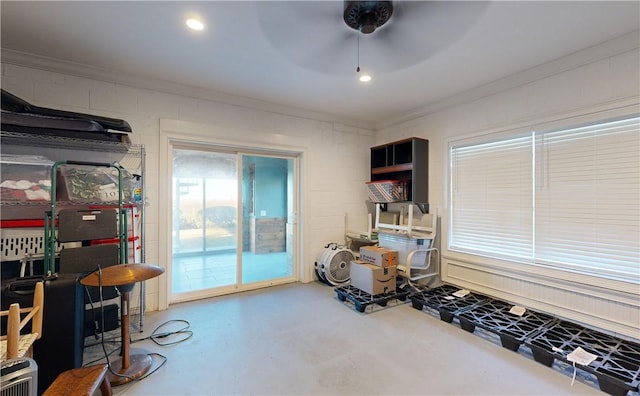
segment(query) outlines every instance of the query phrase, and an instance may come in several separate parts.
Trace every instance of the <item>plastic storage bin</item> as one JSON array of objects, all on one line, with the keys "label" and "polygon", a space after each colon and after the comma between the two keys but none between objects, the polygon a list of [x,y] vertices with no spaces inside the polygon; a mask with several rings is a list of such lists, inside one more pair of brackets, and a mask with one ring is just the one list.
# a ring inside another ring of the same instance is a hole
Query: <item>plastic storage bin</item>
[{"label": "plastic storage bin", "polygon": [[[409,253],[414,250],[425,250],[431,248],[431,239],[427,238],[413,237],[409,237],[403,234],[389,232],[379,231],[378,236],[379,246],[382,247],[398,251],[398,263],[402,265],[406,264],[406,260]],[[415,255],[414,259],[418,259]]]},{"label": "plastic storage bin", "polygon": [[[65,201],[90,202],[117,202],[119,197],[118,177],[117,172],[110,168],[74,165],[66,165],[60,167],[58,171],[57,188],[58,200]],[[129,201],[131,197],[130,176],[126,177],[123,173],[123,185],[122,192],[124,201]]]},{"label": "plastic storage bin", "polygon": [[51,184],[50,175],[51,169],[53,162],[46,158],[41,156],[32,156],[4,154],[0,157],[1,172],[0,170],[1,180],[0,184],[1,192],[1,201],[6,202],[49,201]]}]

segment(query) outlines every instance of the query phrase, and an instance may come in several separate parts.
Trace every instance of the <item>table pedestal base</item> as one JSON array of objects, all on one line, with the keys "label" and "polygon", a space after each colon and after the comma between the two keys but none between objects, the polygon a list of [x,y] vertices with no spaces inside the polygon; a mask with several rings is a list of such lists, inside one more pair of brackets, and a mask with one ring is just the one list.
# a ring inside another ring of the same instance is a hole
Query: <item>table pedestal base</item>
[{"label": "table pedestal base", "polygon": [[130,364],[128,368],[122,368],[122,358],[110,363],[113,372],[115,372],[119,375],[114,375],[110,370],[107,374],[109,381],[112,386],[119,386],[141,377],[148,372],[152,364],[152,358],[148,355],[136,354],[130,356]]}]

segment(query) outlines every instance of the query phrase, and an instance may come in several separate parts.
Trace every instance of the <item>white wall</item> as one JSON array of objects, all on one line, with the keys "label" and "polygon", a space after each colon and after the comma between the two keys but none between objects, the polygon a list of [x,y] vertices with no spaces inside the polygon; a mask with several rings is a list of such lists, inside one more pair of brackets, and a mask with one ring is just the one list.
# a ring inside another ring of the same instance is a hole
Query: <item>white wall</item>
[{"label": "white wall", "polygon": [[[566,57],[451,98],[423,111],[412,119],[387,126],[377,132],[376,145],[410,136],[422,137],[430,140],[429,179],[430,203],[442,208],[442,247],[443,257],[441,271],[443,281],[455,284],[606,329],[637,338],[640,325],[639,290],[630,293],[620,292],[610,293],[595,285],[567,285],[541,276],[537,279],[486,266],[486,260],[466,257],[462,260],[446,249],[446,174],[447,140],[458,137],[503,131],[551,122],[572,124],[568,117],[589,115],[599,111],[627,106],[630,111],[640,112],[640,34],[635,33]],[[573,290],[565,293],[565,287]]]},{"label": "white wall", "polygon": [[[44,71],[52,68],[19,66],[2,59],[2,88],[37,105],[125,119],[133,126],[132,140],[145,146],[147,153],[147,194],[149,201],[146,219],[146,254],[148,263],[159,259],[157,186],[159,178],[159,119],[169,119],[210,126],[214,134],[224,140],[289,142],[306,150],[303,165],[303,241],[304,281],[310,281],[316,256],[327,242],[344,240],[344,214],[348,213],[350,229],[366,226],[366,191],[363,183],[369,179],[369,147],[412,136],[427,138],[430,142],[429,179],[430,203],[442,208],[440,213],[445,213],[446,141],[453,137],[511,129],[628,104],[639,104],[640,36],[635,33],[453,97],[398,120],[392,120],[374,135],[372,131],[347,127],[341,124],[244,107],[235,100],[233,105],[211,100],[196,99],[182,89],[180,95],[149,88],[135,88],[135,84],[115,83],[110,79],[76,77],[79,73]],[[513,301],[629,335],[636,335],[640,324],[640,310],[637,306],[637,295],[621,293],[612,296],[589,287],[561,293],[556,285],[490,271],[474,262],[456,260],[444,249],[442,272],[444,280]],[[147,309],[158,308],[158,278],[148,285]]]},{"label": "white wall", "polygon": [[[313,279],[313,268],[316,256],[328,242],[344,242],[345,213],[349,213],[350,225],[366,225],[366,191],[364,182],[369,179],[369,147],[373,146],[374,136],[372,131],[325,121],[318,121],[309,116],[297,117],[214,101],[163,92],[147,88],[137,88],[131,84],[115,83],[96,78],[79,77],[71,72],[51,71],[10,63],[3,59],[2,68],[2,88],[27,101],[39,106],[124,119],[132,125],[131,142],[144,145],[146,152],[146,195],[148,199],[144,220],[146,227],[145,243],[146,263],[158,263],[163,241],[159,240],[159,203],[158,191],[160,162],[167,160],[159,155],[160,119],[184,121],[210,130],[210,138],[240,145],[280,144],[300,148],[305,152],[302,162],[303,184],[302,188],[303,216],[299,218],[302,225],[302,259],[304,267],[301,273],[301,280],[307,282]],[[147,282],[146,307],[150,311],[158,308],[158,290],[165,285],[167,279],[163,276]]]}]

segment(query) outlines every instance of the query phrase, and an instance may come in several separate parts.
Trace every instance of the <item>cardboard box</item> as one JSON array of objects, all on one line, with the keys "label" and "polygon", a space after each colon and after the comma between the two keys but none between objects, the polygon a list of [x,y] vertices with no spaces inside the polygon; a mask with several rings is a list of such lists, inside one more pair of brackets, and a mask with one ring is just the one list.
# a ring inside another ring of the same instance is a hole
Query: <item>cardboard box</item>
[{"label": "cardboard box", "polygon": [[378,266],[358,260],[352,260],[350,267],[350,272],[351,286],[361,290],[372,295],[394,292],[396,284],[396,266],[384,267]]},{"label": "cardboard box", "polygon": [[382,267],[386,267],[395,266],[398,264],[398,251],[376,246],[362,246],[360,249],[360,260]]}]

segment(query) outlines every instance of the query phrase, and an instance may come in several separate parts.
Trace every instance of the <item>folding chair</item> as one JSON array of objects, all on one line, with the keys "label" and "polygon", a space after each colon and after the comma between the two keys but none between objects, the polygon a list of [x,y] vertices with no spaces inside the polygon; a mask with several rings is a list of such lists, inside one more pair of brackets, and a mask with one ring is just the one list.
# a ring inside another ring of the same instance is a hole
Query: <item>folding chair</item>
[{"label": "folding chair", "polygon": [[376,226],[378,230],[379,246],[398,251],[398,263],[397,270],[398,276],[402,277],[403,281],[399,288],[408,285],[416,289],[414,282],[439,275],[436,267],[439,256],[439,252],[434,243],[437,232],[437,210],[434,206],[432,209],[430,226],[414,224],[413,213],[413,206],[409,205],[407,224],[388,224],[376,222]]}]

